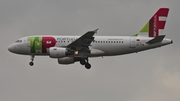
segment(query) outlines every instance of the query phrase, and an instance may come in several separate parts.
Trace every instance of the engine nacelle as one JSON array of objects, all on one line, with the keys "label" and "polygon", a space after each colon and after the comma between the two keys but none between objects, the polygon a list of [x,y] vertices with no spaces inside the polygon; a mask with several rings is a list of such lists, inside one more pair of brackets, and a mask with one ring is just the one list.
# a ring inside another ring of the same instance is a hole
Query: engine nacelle
[{"label": "engine nacelle", "polygon": [[61,64],[71,64],[75,62],[74,57],[64,57],[62,58],[58,58],[58,63]]},{"label": "engine nacelle", "polygon": [[52,47],[50,48],[49,49],[49,56],[52,58],[61,58],[66,56],[67,50],[66,48],[56,47]]}]

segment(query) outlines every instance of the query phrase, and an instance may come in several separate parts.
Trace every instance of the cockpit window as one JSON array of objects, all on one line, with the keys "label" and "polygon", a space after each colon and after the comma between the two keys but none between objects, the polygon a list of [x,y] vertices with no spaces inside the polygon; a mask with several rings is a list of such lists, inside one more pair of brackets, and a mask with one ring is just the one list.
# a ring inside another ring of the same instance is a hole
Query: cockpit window
[{"label": "cockpit window", "polygon": [[17,40],[16,43],[22,43],[22,40]]}]

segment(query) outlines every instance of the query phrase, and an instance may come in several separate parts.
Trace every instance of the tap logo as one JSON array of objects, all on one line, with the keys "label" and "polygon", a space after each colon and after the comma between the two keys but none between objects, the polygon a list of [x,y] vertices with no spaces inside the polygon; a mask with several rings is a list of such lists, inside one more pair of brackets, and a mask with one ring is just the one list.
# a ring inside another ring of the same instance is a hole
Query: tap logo
[{"label": "tap logo", "polygon": [[156,37],[160,35],[158,34],[162,34],[161,31],[163,31],[166,23],[166,17],[167,19],[169,9],[165,8],[161,8],[161,9],[157,11],[155,15],[150,19],[149,24],[149,37]]},{"label": "tap logo", "polygon": [[54,37],[29,37],[28,40],[30,43],[30,49],[31,53],[47,53],[47,49],[51,47],[54,47],[56,43],[56,41]]}]

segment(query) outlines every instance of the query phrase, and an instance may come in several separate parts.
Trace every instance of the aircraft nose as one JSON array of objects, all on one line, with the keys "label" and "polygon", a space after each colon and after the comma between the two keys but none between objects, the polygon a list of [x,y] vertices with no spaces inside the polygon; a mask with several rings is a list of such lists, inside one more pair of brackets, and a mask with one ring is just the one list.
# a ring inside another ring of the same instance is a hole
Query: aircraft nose
[{"label": "aircraft nose", "polygon": [[13,49],[13,48],[11,44],[10,46],[9,44],[8,49],[11,53]]},{"label": "aircraft nose", "polygon": [[11,52],[13,52],[14,48],[15,47],[11,44],[12,45],[8,46],[8,50]]}]

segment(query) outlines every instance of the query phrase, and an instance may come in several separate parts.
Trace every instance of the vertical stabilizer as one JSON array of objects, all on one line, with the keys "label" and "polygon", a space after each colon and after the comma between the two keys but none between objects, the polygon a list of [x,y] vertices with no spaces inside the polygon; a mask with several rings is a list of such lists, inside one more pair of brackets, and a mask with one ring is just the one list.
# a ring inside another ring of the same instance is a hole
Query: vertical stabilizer
[{"label": "vertical stabilizer", "polygon": [[165,28],[166,20],[168,16],[169,8],[160,8],[152,17],[145,25],[136,36],[141,35],[145,35],[149,37],[156,37],[160,35],[162,35],[164,28]]}]

